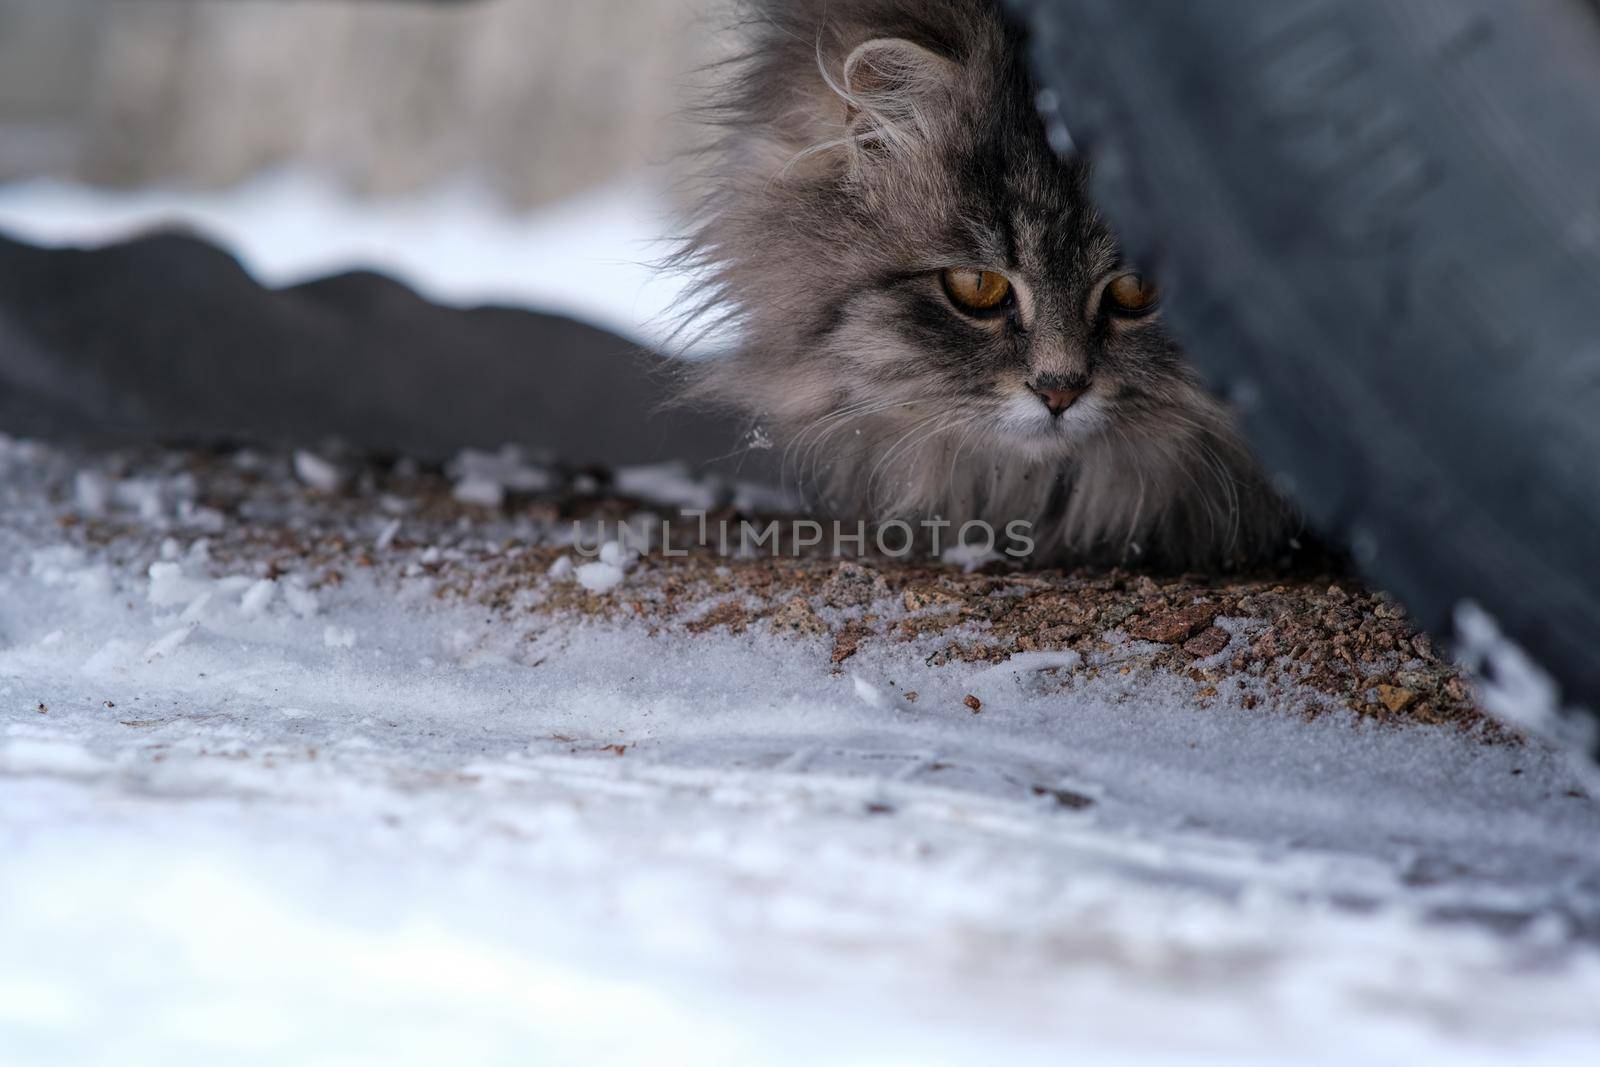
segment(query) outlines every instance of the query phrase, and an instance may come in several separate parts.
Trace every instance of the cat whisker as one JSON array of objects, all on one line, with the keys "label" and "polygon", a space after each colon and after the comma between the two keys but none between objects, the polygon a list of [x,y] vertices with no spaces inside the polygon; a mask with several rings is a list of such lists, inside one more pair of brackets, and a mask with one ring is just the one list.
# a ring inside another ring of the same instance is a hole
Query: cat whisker
[{"label": "cat whisker", "polygon": [[887,401],[874,398],[870,398],[840,407],[815,419],[796,435],[785,450],[784,465],[787,470],[790,455],[796,447],[802,448],[794,468],[798,488],[808,480],[807,469],[813,459],[832,436],[853,422],[871,417],[893,409],[913,406],[918,400]]},{"label": "cat whisker", "polygon": [[930,416],[914,427],[912,433],[931,423],[932,427],[915,440],[908,442],[905,436],[878,461],[880,466],[891,460],[901,451],[913,452],[933,438],[958,428],[961,424],[940,423],[939,420],[946,416],[941,412]]},{"label": "cat whisker", "polygon": [[916,422],[908,429],[885,451],[881,454],[869,472],[866,481],[869,493],[873,492],[881,472],[900,447],[921,429],[941,417],[939,412],[924,417]]},{"label": "cat whisker", "polygon": [[972,413],[967,416],[962,424],[962,433],[953,452],[947,479],[947,487],[954,488],[956,481],[956,472],[963,449],[970,440],[977,425],[979,417],[978,413]]}]

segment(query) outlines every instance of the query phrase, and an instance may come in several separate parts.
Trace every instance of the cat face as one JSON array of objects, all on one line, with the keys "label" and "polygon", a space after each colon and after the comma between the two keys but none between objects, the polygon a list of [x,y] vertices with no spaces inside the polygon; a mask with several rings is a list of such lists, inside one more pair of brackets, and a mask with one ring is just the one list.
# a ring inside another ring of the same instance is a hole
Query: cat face
[{"label": "cat face", "polygon": [[952,122],[953,151],[866,158],[841,193],[865,206],[855,208],[868,236],[892,225],[893,240],[857,240],[831,257],[841,268],[823,312],[829,324],[810,357],[827,366],[857,404],[876,398],[897,405],[882,410],[896,422],[923,419],[962,432],[973,444],[1041,462],[1067,456],[1106,436],[1161,434],[1171,429],[1165,418],[1192,395],[1191,376],[1161,322],[1160,296],[1155,284],[1121,256],[1116,241],[1085,199],[1083,164],[1059,159],[1048,149],[1039,119],[1028,112],[997,116],[976,110]]}]

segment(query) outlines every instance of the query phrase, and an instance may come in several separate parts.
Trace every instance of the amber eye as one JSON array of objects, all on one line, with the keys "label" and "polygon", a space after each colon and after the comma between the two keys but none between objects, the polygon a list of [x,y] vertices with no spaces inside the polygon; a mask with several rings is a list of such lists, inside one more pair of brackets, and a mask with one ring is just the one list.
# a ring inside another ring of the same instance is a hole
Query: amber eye
[{"label": "amber eye", "polygon": [[1159,289],[1139,273],[1126,273],[1115,278],[1106,286],[1104,298],[1109,309],[1123,315],[1136,316],[1147,314],[1155,309],[1159,301]]},{"label": "amber eye", "polygon": [[947,294],[953,303],[963,310],[976,313],[992,312],[1006,305],[1012,295],[1012,288],[1008,279],[1000,273],[967,268],[953,268],[942,271],[942,281]]}]

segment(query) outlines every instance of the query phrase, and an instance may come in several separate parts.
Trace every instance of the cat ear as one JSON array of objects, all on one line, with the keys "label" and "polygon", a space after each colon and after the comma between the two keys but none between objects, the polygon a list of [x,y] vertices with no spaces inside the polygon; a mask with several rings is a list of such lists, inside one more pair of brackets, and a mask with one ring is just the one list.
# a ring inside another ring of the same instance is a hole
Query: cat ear
[{"label": "cat ear", "polygon": [[847,128],[851,142],[860,149],[892,151],[908,149],[931,138],[930,116],[953,94],[961,69],[956,63],[908,40],[897,38],[877,38],[857,46],[846,58],[843,68],[843,94],[847,107]]}]

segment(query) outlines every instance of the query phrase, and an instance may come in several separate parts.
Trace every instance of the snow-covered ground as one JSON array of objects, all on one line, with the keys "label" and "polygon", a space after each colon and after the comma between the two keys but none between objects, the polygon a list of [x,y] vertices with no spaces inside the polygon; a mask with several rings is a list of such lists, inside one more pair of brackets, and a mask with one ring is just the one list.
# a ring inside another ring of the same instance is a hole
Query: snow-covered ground
[{"label": "snow-covered ground", "polygon": [[[692,636],[626,617],[552,615],[548,605],[575,592],[571,563],[516,568],[562,531],[536,519],[355,488],[341,498],[298,485],[288,457],[220,460],[246,495],[221,507],[206,465],[184,455],[80,456],[4,441],[0,458],[0,1060],[10,1063],[1026,1064],[1031,1063],[1600,1063],[1600,807],[1542,747],[1493,745],[1450,728],[1364,726],[1331,714],[1307,722],[1296,701],[1200,708],[1173,677],[1108,671],[1063,688],[1036,673],[1061,662],[928,666],[925,642],[877,643],[835,672],[826,637],[711,628]],[[493,606],[464,589],[490,565],[521,577]],[[619,598],[659,564],[619,560]]]},{"label": "snow-covered ground", "polygon": [[[1058,653],[996,665],[929,664],[930,639],[871,643],[837,669],[826,633],[662,625],[661,618],[568,610],[585,588],[602,607],[673,580],[663,561],[554,559],[562,532],[526,510],[479,507],[545,483],[506,457],[475,457],[457,468],[457,502],[378,491],[314,456],[75,455],[0,438],[0,1063],[1023,1064],[1027,1063],[1600,1063],[1600,809],[1562,760],[1538,745],[1493,745],[1455,729],[1302,717],[1313,691],[1198,701],[1184,679],[1130,666],[1077,677]],[[46,243],[98,243],[175,220],[227,243],[269,285],[360,265],[388,270],[437,300],[550,306],[647,340],[667,331],[680,284],[652,277],[664,207],[644,183],[518,218],[467,184],[409,200],[362,204],[314,177],[287,172],[223,193],[114,193],[47,181],[0,187],[0,229]],[[647,470],[617,479],[626,492],[696,489]],[[849,610],[892,618],[906,608],[883,597]],[[492,571],[507,585],[492,599],[474,592],[474,577]],[[848,621],[820,602],[803,618]]]}]

